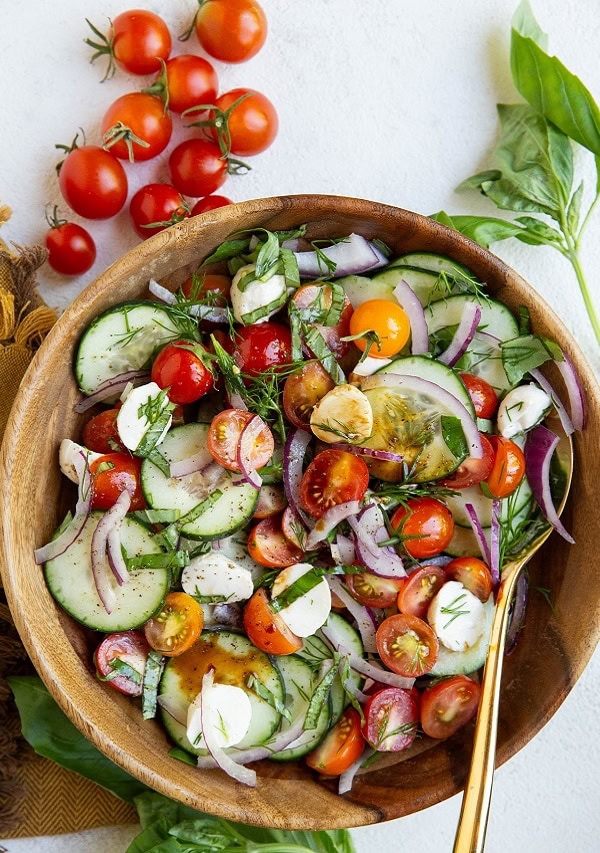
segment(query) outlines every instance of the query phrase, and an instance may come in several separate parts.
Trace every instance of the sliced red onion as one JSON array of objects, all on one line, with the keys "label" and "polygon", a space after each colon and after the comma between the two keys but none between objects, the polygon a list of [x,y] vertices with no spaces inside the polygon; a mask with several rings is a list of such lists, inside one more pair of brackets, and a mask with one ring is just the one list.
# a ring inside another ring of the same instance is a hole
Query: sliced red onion
[{"label": "sliced red onion", "polygon": [[117,530],[117,537],[114,543],[112,556],[108,558],[108,563],[117,581],[121,585],[128,580],[128,573],[121,554],[119,562],[116,552],[121,550],[120,539],[118,535],[118,531],[131,503],[131,496],[128,491],[124,489],[120,494],[114,505],[103,514],[96,527],[92,536],[91,549],[91,561],[93,578],[100,599],[107,613],[111,613],[116,603],[115,593],[109,581],[109,577],[106,569],[108,542],[111,532]]},{"label": "sliced red onion", "polygon": [[447,555],[438,555],[419,561],[416,565],[415,569],[421,566],[428,566],[433,565],[441,567],[444,567],[455,558],[451,556]]},{"label": "sliced red onion", "polygon": [[411,350],[412,354],[423,354],[428,352],[429,348],[429,337],[428,328],[423,307],[417,296],[407,282],[401,280],[398,285],[394,288],[393,293],[399,304],[405,312],[409,320],[411,329]]},{"label": "sliced red onion", "polygon": [[227,604],[227,603],[215,604],[212,613],[212,620],[222,627],[232,628],[236,630],[243,631],[243,611],[240,605],[236,603]]},{"label": "sliced red onion", "polygon": [[484,561],[489,567],[491,564],[491,558],[490,547],[484,532],[484,530],[474,506],[470,503],[465,503],[465,509],[467,513],[480,550],[481,555]]},{"label": "sliced red onion", "polygon": [[214,735],[215,731],[210,716],[210,702],[214,678],[214,668],[210,666],[203,677],[200,698],[200,716],[203,738],[207,749],[216,763],[225,773],[239,782],[251,787],[255,787],[257,778],[255,771],[233,760],[223,747],[221,747]]},{"label": "sliced red onion", "polygon": [[258,490],[262,484],[262,479],[255,468],[252,463],[252,457],[254,446],[259,436],[265,425],[261,418],[255,414],[245,425],[242,430],[239,439],[237,447],[237,462],[245,481]]},{"label": "sliced red onion", "polygon": [[228,323],[228,312],[226,307],[194,304],[187,307],[187,310],[190,315],[200,320],[204,320],[216,324],[224,324]]},{"label": "sliced red onion", "polygon": [[[318,278],[323,275],[337,277],[364,272],[379,267],[382,263],[380,258],[367,239],[360,235],[352,233],[344,240],[319,250],[319,254],[315,251],[295,252],[300,277]],[[327,267],[322,259],[324,254],[335,266],[333,273]]]},{"label": "sliced red onion", "polygon": [[350,668],[364,676],[370,678],[379,683],[411,690],[415,679],[401,676],[388,670],[382,668],[349,651],[330,631],[327,626],[323,626],[320,631],[325,640],[341,655],[347,658]]},{"label": "sliced red onion", "polygon": [[490,541],[490,561],[489,565],[492,581],[494,588],[500,581],[500,549],[501,527],[500,523],[501,511],[501,500],[494,499],[492,503],[492,511]]},{"label": "sliced red onion", "polygon": [[575,431],[575,427],[568,413],[550,382],[546,378],[538,368],[529,370],[530,375],[537,383],[550,397],[555,408],[563,428],[566,434],[570,435]]},{"label": "sliced red onion", "polygon": [[557,368],[560,372],[566,387],[569,399],[571,415],[571,419],[576,430],[580,431],[584,429],[586,416],[585,407],[585,401],[581,384],[574,366],[568,356],[563,354],[564,360],[555,362]]},{"label": "sliced red onion", "polygon": [[343,450],[361,456],[365,456],[385,461],[400,463],[404,462],[404,455],[399,454],[387,451],[374,449],[358,445],[353,445],[345,443],[335,443],[330,445],[331,448]]},{"label": "sliced red onion", "polygon": [[96,403],[104,401],[112,397],[118,397],[130,382],[136,385],[144,384],[149,379],[150,375],[149,371],[137,370],[131,370],[126,372],[119,374],[101,383],[93,393],[79,401],[74,407],[74,411],[78,413],[82,413],[93,407]]},{"label": "sliced red onion", "polygon": [[377,266],[380,267],[388,265],[389,259],[379,247],[375,241],[369,241],[369,245],[371,249],[376,256],[378,260]]},{"label": "sliced red onion", "polygon": [[117,583],[121,586],[128,582],[129,575],[122,551],[120,533],[120,525],[118,525],[109,532],[107,539],[107,556],[109,564]]},{"label": "sliced red onion", "polygon": [[78,499],[73,518],[59,536],[34,551],[34,557],[37,565],[50,561],[63,554],[73,543],[79,537],[88,518],[91,510],[92,493],[91,482],[86,454],[80,453],[84,460],[84,470],[79,484]]},{"label": "sliced red onion", "polygon": [[534,497],[547,521],[552,525],[557,532],[571,544],[576,543],[560,520],[552,499],[550,483],[550,467],[553,454],[560,440],[556,434],[542,425],[538,425],[528,433],[525,447],[526,475],[533,492]]},{"label": "sliced red onion", "polygon": [[204,474],[212,471],[213,466],[219,469],[219,474],[223,469],[213,459],[209,452],[204,448],[192,456],[182,460],[171,462],[169,466],[170,478],[178,478],[190,475],[197,472]]},{"label": "sliced red onion", "polygon": [[463,404],[453,395],[439,385],[415,376],[386,373],[388,374],[377,374],[366,377],[361,384],[363,390],[384,386],[427,396],[442,404],[456,417],[460,419],[463,430],[469,449],[469,456],[479,460],[483,455],[483,448],[479,431],[475,420]]},{"label": "sliced red onion", "polygon": [[295,513],[304,523],[307,527],[311,528],[314,522],[301,507],[299,498],[301,481],[303,472],[303,462],[309,444],[312,438],[311,433],[298,429],[289,434],[284,447],[283,460],[283,481],[284,491],[289,505]]},{"label": "sliced red onion", "polygon": [[481,307],[475,302],[467,302],[464,308],[460,322],[452,339],[446,350],[439,356],[439,360],[445,364],[451,367],[457,362],[466,351],[476,332],[481,318]]},{"label": "sliced red onion", "polygon": [[334,506],[329,509],[315,522],[314,526],[308,535],[305,543],[304,550],[309,551],[313,550],[322,540],[326,538],[335,527],[350,516],[354,516],[358,514],[361,508],[360,502],[356,500],[352,500]]},{"label": "sliced red onion", "polygon": [[338,794],[342,795],[351,791],[355,777],[365,761],[375,754],[375,750],[371,747],[366,747],[366,748],[358,759],[345,771],[340,776],[338,782]]},{"label": "sliced red onion", "polygon": [[506,641],[506,654],[509,654],[513,649],[516,643],[518,636],[524,625],[528,596],[529,583],[527,573],[523,572],[518,579],[513,601]]},{"label": "sliced red onion", "polygon": [[149,292],[164,303],[170,305],[175,305],[177,302],[177,297],[173,292],[163,286],[154,279],[150,279],[148,286]]},{"label": "sliced red onion", "polygon": [[406,572],[401,558],[391,546],[381,546],[377,543],[385,540],[388,536],[383,515],[380,508],[375,504],[370,504],[357,518],[349,517],[348,522],[355,535],[355,550],[360,562],[370,571],[383,577],[406,577]]},{"label": "sliced red onion", "polygon": [[170,695],[162,694],[157,697],[157,704],[173,719],[185,728],[187,727],[187,708],[183,707],[181,703]]},{"label": "sliced red onion", "polygon": [[356,558],[354,543],[352,539],[337,532],[335,541],[330,544],[330,550],[334,560],[337,565],[353,565]]},{"label": "sliced red onion", "polygon": [[377,653],[377,648],[375,637],[376,628],[373,620],[367,608],[355,600],[350,594],[345,586],[337,576],[329,576],[327,580],[331,589],[343,603],[355,621],[361,637],[365,651],[368,653]]}]

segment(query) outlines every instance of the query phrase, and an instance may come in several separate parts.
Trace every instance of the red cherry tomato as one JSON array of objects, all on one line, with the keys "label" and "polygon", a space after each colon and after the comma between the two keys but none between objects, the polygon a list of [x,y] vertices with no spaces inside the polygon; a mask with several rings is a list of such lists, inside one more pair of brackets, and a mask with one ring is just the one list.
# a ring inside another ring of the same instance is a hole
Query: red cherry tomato
[{"label": "red cherry tomato", "polygon": [[474,407],[476,416],[480,418],[489,419],[494,417],[498,404],[498,398],[496,392],[492,386],[482,378],[473,374],[467,373],[461,373],[460,377],[466,387]]},{"label": "red cherry tomato", "polygon": [[134,195],[131,200],[129,210],[131,220],[135,231],[142,239],[146,239],[156,233],[189,217],[190,213],[189,207],[178,191],[168,184],[154,183],[141,187]]},{"label": "red cherry tomato", "polygon": [[172,184],[183,194],[195,198],[204,197],[213,193],[225,182],[228,172],[227,160],[222,155],[218,145],[210,140],[199,138],[191,138],[185,140],[175,147],[171,153],[168,163],[169,171]]},{"label": "red cherry tomato", "polygon": [[369,572],[360,572],[362,573],[348,575],[345,580],[346,585],[352,596],[358,601],[367,607],[374,608],[387,608],[392,606],[396,601],[403,579],[386,578]]},{"label": "red cherry tomato", "polygon": [[213,194],[199,199],[192,208],[191,215],[194,216],[223,206],[227,206],[234,203],[232,200],[225,196]]},{"label": "red cherry tomato", "polygon": [[403,546],[410,555],[418,559],[425,559],[438,554],[446,548],[451,541],[454,531],[454,522],[452,514],[444,503],[436,499],[428,497],[409,500],[406,505],[398,508],[391,518],[391,526],[400,533],[403,541]]},{"label": "red cherry tomato", "polygon": [[356,762],[364,750],[365,742],[361,730],[361,719],[359,714],[354,708],[348,707],[333,728],[329,730],[324,739],[317,748],[307,755],[306,762],[308,766],[324,775],[331,776],[339,776]]},{"label": "red cherry tomato", "polygon": [[395,614],[385,619],[379,626],[376,633],[376,642],[378,651],[384,665],[393,672],[406,677],[418,677],[430,671],[436,662],[439,650],[439,642],[432,628],[423,620],[410,614]]},{"label": "red cherry tomato", "polygon": [[479,460],[472,457],[468,457],[448,476],[439,481],[440,485],[453,489],[463,489],[479,483],[487,479],[491,473],[494,462],[494,451],[488,437],[480,432],[480,437],[483,449],[483,455]]},{"label": "red cherry tomato", "polygon": [[242,327],[236,330],[234,342],[235,346],[234,357],[241,371],[252,376],[256,376],[270,369],[284,365],[291,361],[291,335],[288,328],[278,323],[268,321]]},{"label": "red cherry tomato", "polygon": [[[218,88],[218,79],[215,69],[205,58],[191,54],[182,54],[171,58],[166,62],[164,73],[166,81],[167,108],[172,112],[179,114],[192,107],[204,104],[213,104],[217,96]],[[151,88],[161,89],[161,77]]]},{"label": "red cherry tomato", "polygon": [[283,511],[281,518],[281,526],[284,536],[291,544],[302,550],[306,538],[307,532],[302,521],[297,514],[289,505]]},{"label": "red cherry tomato", "polygon": [[95,452],[103,454],[109,454],[113,452],[124,451],[125,449],[120,440],[116,423],[116,419],[119,410],[115,408],[105,410],[94,416],[84,425],[82,433],[82,440],[85,447]]},{"label": "red cherry tomato", "polygon": [[463,675],[458,675],[439,682],[433,686],[423,691],[421,698],[421,727],[426,735],[440,739],[451,736],[474,716],[477,710],[481,693],[480,686],[471,679]]},{"label": "red cherry tomato", "polygon": [[163,19],[151,11],[136,9],[118,14],[112,22],[108,36],[103,36],[94,26],[90,24],[96,38],[101,40],[85,39],[86,43],[96,50],[92,61],[103,55],[109,55],[109,63],[105,78],[112,76],[115,63],[132,74],[145,75],[160,69],[160,60],[166,60],[170,54],[172,43],[169,30]]},{"label": "red cherry tomato", "polygon": [[325,395],[329,391],[335,387],[335,383],[318,361],[309,361],[297,372],[290,374],[285,381],[283,388],[282,401],[286,418],[294,425],[307,431],[310,427],[310,416],[315,406]]},{"label": "red cherry tomato", "polygon": [[263,152],[273,143],[278,131],[278,117],[274,106],[266,96],[255,90],[246,88],[237,88],[219,96],[215,102],[216,109],[208,115],[213,119],[220,117],[227,126],[227,132],[224,136],[220,127],[211,128],[211,135],[217,142],[221,137],[230,152],[239,156],[250,156]]},{"label": "red cherry tomato", "polygon": [[446,577],[444,570],[440,567],[433,565],[425,565],[418,568],[401,581],[401,587],[397,597],[397,607],[401,613],[414,615],[420,618],[425,618],[430,603],[445,581]]},{"label": "red cherry tomato", "polygon": [[178,404],[188,404],[196,401],[214,388],[214,379],[205,357],[206,350],[199,343],[183,340],[178,340],[165,346],[157,355],[152,365],[151,374],[151,380],[164,389],[168,389],[168,396],[171,402]]},{"label": "red cherry tomato", "polygon": [[128,186],[126,174],[119,160],[100,146],[84,145],[73,149],[69,152],[60,166],[59,177],[59,186],[66,203],[80,216],[91,219],[107,219],[118,213],[122,208],[127,198]]},{"label": "red cherry tomato", "polygon": [[168,657],[175,657],[190,649],[200,635],[204,619],[202,607],[193,597],[184,592],[171,592],[166,597],[165,602],[159,612],[145,624],[144,629],[145,636],[150,646],[155,650]]},{"label": "red cherry tomato", "polygon": [[455,558],[444,567],[446,579],[459,581],[468,590],[483,602],[487,601],[492,592],[493,584],[491,573],[489,568],[481,559],[469,556]]},{"label": "red cherry tomato", "polygon": [[165,150],[171,138],[172,132],[172,120],[161,99],[153,95],[142,92],[133,92],[121,96],[109,106],[102,119],[101,130],[106,147],[118,158],[139,161],[152,159]]},{"label": "red cherry tomato", "polygon": [[92,482],[92,509],[108,509],[113,506],[122,491],[128,490],[132,494],[130,510],[134,511],[144,509],[146,504],[141,488],[141,459],[132,456],[124,452],[113,452],[102,456],[90,463],[90,471]]},{"label": "red cherry tomato", "polygon": [[301,561],[303,552],[284,535],[280,516],[273,515],[262,520],[251,529],[247,541],[247,546],[250,556],[259,564],[269,568],[284,568]]},{"label": "red cherry tomato", "polygon": [[[242,431],[247,424],[256,416],[252,412],[236,409],[227,409],[216,415],[211,422],[207,438],[207,448],[216,461],[228,470],[237,471],[241,470],[237,460],[237,451]],[[272,457],[274,449],[274,438],[267,424],[263,423],[262,429],[255,440],[250,463],[254,469],[259,469],[268,464]]]},{"label": "red cherry tomato", "polygon": [[362,728],[363,734],[368,743],[378,751],[387,751],[396,752],[406,749],[413,743],[417,730],[419,714],[417,705],[412,690],[395,687],[387,687],[377,691],[371,696],[364,707],[364,722]]},{"label": "red cherry tomato", "polygon": [[96,259],[96,248],[93,238],[86,229],[76,223],[57,220],[46,234],[45,243],[48,253],[48,263],[56,271],[64,275],[79,275],[90,269]]},{"label": "red cherry tomato", "polygon": [[333,506],[353,500],[361,500],[367,489],[369,478],[369,471],[363,459],[351,453],[336,449],[326,449],[317,454],[303,474],[300,486],[300,500],[302,505],[311,516],[318,518]]},{"label": "red cherry tomato", "polygon": [[[113,688],[127,695],[138,696],[142,694],[143,688],[143,675],[150,646],[141,631],[131,630],[107,635],[94,651],[94,662],[98,676]],[[113,665],[117,660],[131,668],[131,675],[119,674],[119,670]]]},{"label": "red cherry tomato", "polygon": [[[344,295],[344,302],[338,322],[331,325],[317,323],[313,324],[321,334],[330,350],[334,353],[344,368],[348,366],[354,366],[354,362],[350,365],[346,365],[346,359],[355,351],[352,342],[341,340],[350,334],[350,322],[353,312],[352,305],[348,297]],[[317,306],[326,311],[331,307],[333,290],[329,284],[315,283],[307,283],[297,289],[292,298],[295,305],[300,309],[313,309]]]},{"label": "red cherry tomato", "polygon": [[201,4],[194,21],[194,26],[198,40],[206,52],[213,57],[225,62],[236,63],[248,60],[260,50],[266,40],[267,32],[267,21],[264,11],[256,0],[207,0]]},{"label": "red cherry tomato", "polygon": [[525,474],[525,458],[522,450],[516,443],[502,436],[489,436],[494,452],[494,463],[490,474],[485,481],[480,484],[482,489],[489,497],[500,499],[512,494],[519,486]]},{"label": "red cherry tomato", "polygon": [[286,498],[282,488],[269,484],[263,484],[260,489],[258,503],[252,517],[259,519],[263,519],[283,512],[287,504]]},{"label": "red cherry tomato", "polygon": [[245,606],[243,617],[244,627],[247,635],[253,644],[259,649],[269,654],[282,655],[292,654],[302,648],[303,642],[300,638],[293,634],[280,616],[270,606],[267,594],[264,588],[260,587],[249,600]]},{"label": "red cherry tomato", "polygon": [[[200,301],[206,298],[209,293],[217,306],[227,306],[231,285],[231,280],[229,276],[222,274],[197,274],[183,283],[182,287],[182,291],[186,299],[193,301]],[[213,333],[218,337],[220,343],[229,352],[232,348],[230,339],[221,340],[221,333],[217,334],[221,330],[217,330]]]}]

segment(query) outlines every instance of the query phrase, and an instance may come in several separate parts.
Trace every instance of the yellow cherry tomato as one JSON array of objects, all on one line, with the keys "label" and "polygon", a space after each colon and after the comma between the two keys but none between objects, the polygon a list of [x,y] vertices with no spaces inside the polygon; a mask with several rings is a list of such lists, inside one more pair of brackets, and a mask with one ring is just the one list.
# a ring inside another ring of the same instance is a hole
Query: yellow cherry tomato
[{"label": "yellow cherry tomato", "polygon": [[357,335],[364,334],[364,337],[358,338],[353,342],[363,353],[369,344],[369,332],[375,333],[377,339],[370,346],[369,355],[374,357],[387,358],[397,355],[406,344],[410,336],[410,323],[406,313],[398,304],[384,299],[373,299],[363,303],[356,308],[350,318],[350,335]]}]

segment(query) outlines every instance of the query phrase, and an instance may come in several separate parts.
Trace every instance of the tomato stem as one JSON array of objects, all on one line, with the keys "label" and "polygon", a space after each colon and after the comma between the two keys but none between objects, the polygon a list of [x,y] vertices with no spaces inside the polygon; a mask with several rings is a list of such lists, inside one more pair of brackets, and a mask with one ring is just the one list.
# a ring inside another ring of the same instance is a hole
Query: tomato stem
[{"label": "tomato stem", "polygon": [[[99,41],[97,42],[89,38],[84,39],[84,43],[93,48],[95,52],[90,59],[91,64],[97,59],[104,56],[108,56],[108,63],[105,74],[101,80],[102,82],[113,77],[116,70],[116,66],[114,58],[114,41],[112,36],[109,38],[93,25],[90,20],[86,18],[85,20]],[[109,22],[112,30],[112,22],[109,17]]]}]

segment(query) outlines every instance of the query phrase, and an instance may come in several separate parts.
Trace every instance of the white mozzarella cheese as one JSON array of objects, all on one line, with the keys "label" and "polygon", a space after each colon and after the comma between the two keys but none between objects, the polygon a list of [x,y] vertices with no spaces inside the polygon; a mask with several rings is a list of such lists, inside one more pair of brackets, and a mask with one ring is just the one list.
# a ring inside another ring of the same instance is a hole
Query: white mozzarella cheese
[{"label": "white mozzarella cheese", "polygon": [[530,383],[516,387],[507,393],[499,405],[497,416],[498,431],[506,438],[510,438],[529,429],[541,421],[550,408],[552,402],[550,396],[536,385]]},{"label": "white mozzarella cheese", "polygon": [[442,645],[453,651],[463,651],[475,645],[482,635],[486,624],[484,604],[458,581],[447,581],[432,600],[428,610],[427,618]]},{"label": "white mozzarella cheese", "polygon": [[[124,445],[134,452],[150,428],[151,424],[144,410],[157,401],[163,390],[154,381],[132,389],[124,401],[117,416],[116,422],[119,436]],[[171,424],[171,416],[168,421],[157,443],[158,444],[163,440]],[[163,409],[169,405],[169,399],[165,394],[162,404]]]},{"label": "white mozzarella cheese", "polygon": [[[211,688],[209,692],[209,720],[214,731],[213,736],[222,748],[233,746],[240,742],[246,735],[250,726],[252,715],[252,707],[247,693],[240,687],[216,683]],[[196,746],[203,746],[201,703],[202,693],[199,693],[188,708],[186,733],[189,741]]]},{"label": "white mozzarella cheese", "polygon": [[206,554],[193,558],[183,570],[181,580],[183,590],[191,595],[199,595],[209,598],[217,598],[227,603],[247,600],[253,595],[253,582],[251,572],[223,554],[213,551]]},{"label": "white mozzarella cheese", "polygon": [[86,466],[102,456],[102,454],[94,452],[83,446],[69,439],[62,439],[59,450],[59,465],[62,473],[75,483],[79,483],[82,477]]},{"label": "white mozzarella cheese", "polygon": [[310,423],[311,429],[317,438],[326,443],[337,443],[341,439],[353,443],[358,443],[370,437],[373,430],[373,412],[368,398],[360,389],[353,385],[346,384],[336,386],[324,395],[311,412]]},{"label": "white mozzarella cheese", "polygon": [[[291,631],[299,637],[307,637],[312,635],[325,623],[331,610],[331,592],[326,580],[322,578],[317,585],[288,605],[280,610],[279,614]],[[297,579],[312,569],[311,563],[298,563],[281,570],[276,578],[272,588],[272,598],[275,598],[294,583]]]},{"label": "white mozzarella cheese", "polygon": [[244,276],[254,271],[255,266],[251,264],[240,268],[232,280],[230,295],[234,317],[238,323],[245,324],[244,317],[275,302],[279,303],[269,312],[254,322],[263,322],[269,319],[278,310],[287,290],[286,282],[283,275],[275,274],[265,281],[255,280],[249,283],[244,290],[240,290],[239,284]]}]

